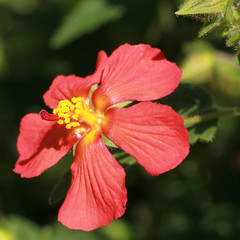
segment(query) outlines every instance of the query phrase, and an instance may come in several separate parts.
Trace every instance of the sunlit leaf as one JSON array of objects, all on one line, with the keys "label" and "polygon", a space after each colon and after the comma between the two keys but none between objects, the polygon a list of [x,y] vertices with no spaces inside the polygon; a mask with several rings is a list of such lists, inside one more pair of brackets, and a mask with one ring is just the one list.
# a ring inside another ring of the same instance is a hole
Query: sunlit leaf
[{"label": "sunlit leaf", "polygon": [[199,37],[201,37],[208,33],[216,27],[220,25],[221,24],[221,20],[223,19],[220,18],[218,18],[214,20],[209,23],[206,24],[199,33]]},{"label": "sunlit leaf", "polygon": [[240,25],[238,30],[237,28],[236,28],[234,33],[230,36],[226,43],[228,46],[235,45],[233,44],[238,44],[238,43],[240,40],[240,31],[239,33],[240,29]]},{"label": "sunlit leaf", "polygon": [[175,13],[178,15],[183,15],[202,14],[206,14],[219,13],[225,9],[228,4],[229,0],[190,0],[184,4],[180,10]]},{"label": "sunlit leaf", "polygon": [[95,30],[104,24],[115,19],[119,18],[123,13],[123,8],[120,6],[116,6],[110,5],[104,0],[84,0],[82,1],[78,1],[70,12],[64,19],[62,23],[53,35],[50,41],[51,46],[55,48],[60,48],[66,45],[72,41],[76,39],[85,34]]}]

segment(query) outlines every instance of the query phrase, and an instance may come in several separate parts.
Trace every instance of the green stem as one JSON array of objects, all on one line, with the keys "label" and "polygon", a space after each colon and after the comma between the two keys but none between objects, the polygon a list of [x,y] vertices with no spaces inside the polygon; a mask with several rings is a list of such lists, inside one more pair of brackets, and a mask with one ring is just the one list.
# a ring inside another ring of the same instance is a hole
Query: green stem
[{"label": "green stem", "polygon": [[215,112],[201,114],[185,118],[184,121],[184,125],[187,127],[189,127],[196,124],[207,121],[226,116],[240,116],[240,109],[239,107],[236,107],[232,108],[220,109]]}]

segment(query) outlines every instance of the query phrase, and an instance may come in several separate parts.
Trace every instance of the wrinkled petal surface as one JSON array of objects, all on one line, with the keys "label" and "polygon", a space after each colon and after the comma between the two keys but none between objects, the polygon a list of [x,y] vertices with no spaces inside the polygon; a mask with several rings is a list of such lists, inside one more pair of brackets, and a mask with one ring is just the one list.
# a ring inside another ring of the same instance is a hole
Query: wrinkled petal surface
[{"label": "wrinkled petal surface", "polygon": [[56,108],[60,100],[64,100],[66,99],[71,100],[71,98],[76,97],[84,97],[88,102],[88,95],[91,88],[94,84],[98,84],[101,81],[102,71],[106,64],[107,60],[107,56],[105,52],[101,50],[98,54],[97,64],[95,73],[84,78],[73,75],[66,76],[60,75],[55,78],[52,83],[49,89],[44,95],[43,97],[46,105],[53,109]]},{"label": "wrinkled petal surface", "polygon": [[132,46],[128,44],[125,44],[116,49],[108,59],[108,61],[103,73],[102,81],[100,87],[93,93],[93,102],[97,109],[102,110],[111,105],[129,100],[148,101],[155,100],[170,94],[178,85],[180,81],[181,72],[175,63],[167,61],[163,54],[159,49],[153,48],[151,46],[143,44]]},{"label": "wrinkled petal surface", "polygon": [[76,151],[75,159],[71,167],[72,175],[72,179],[71,186],[68,192],[65,200],[59,212],[58,220],[70,229],[81,229],[86,231],[90,231],[100,226],[105,226],[109,224],[111,220],[116,219],[124,214],[127,199],[126,194],[126,190],[124,185],[125,181],[125,173],[123,169],[112,156],[104,144],[99,134],[94,142],[88,143],[82,140],[78,143]]},{"label": "wrinkled petal surface", "polygon": [[42,120],[39,114],[28,114],[22,119],[20,127],[20,133],[17,142],[17,148],[20,155],[15,167],[14,172],[21,174],[21,177],[28,177],[26,178],[34,177],[40,175],[44,171],[57,163],[72,147],[77,140],[76,135],[71,133],[71,131],[67,131],[65,127],[58,125],[54,122]]},{"label": "wrinkled petal surface", "polygon": [[146,102],[144,103],[140,103],[128,108],[112,108],[107,111],[103,132],[120,147],[136,159],[136,161],[146,169],[149,174],[156,175],[162,173],[174,168],[183,161],[183,160],[187,155],[189,151],[188,134],[186,129],[183,124],[183,118],[175,112],[168,106],[162,105],[155,103]]}]

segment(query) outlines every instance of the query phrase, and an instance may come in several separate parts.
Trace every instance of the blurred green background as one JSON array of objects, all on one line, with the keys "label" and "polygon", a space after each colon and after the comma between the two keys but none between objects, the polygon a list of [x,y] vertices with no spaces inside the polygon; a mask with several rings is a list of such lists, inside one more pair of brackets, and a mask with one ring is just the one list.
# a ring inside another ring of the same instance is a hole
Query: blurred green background
[{"label": "blurred green background", "polygon": [[56,221],[57,213],[61,203],[50,206],[47,200],[54,186],[61,178],[71,163],[71,160],[66,158],[40,176],[32,179],[22,179],[11,171],[17,159],[16,143],[21,117],[30,112],[38,112],[45,107],[42,96],[55,76],[60,74],[85,76],[93,72],[98,51],[103,49],[109,54],[125,41],[131,44],[145,43],[161,49],[169,60],[177,63],[184,72],[182,82],[200,86],[211,94],[215,105],[227,107],[240,105],[240,71],[235,65],[234,50],[225,46],[224,39],[218,39],[210,34],[199,41],[196,36],[201,28],[201,22],[188,18],[176,17],[174,13],[183,2],[178,0],[38,0],[0,0],[0,154],[0,240],[45,240],[54,239],[115,240],[122,239],[127,240],[160,239],[164,240],[183,239],[209,240],[222,239],[240,239],[240,196],[239,192],[240,182],[240,119],[228,117],[219,120],[217,135],[212,143],[197,143],[191,147],[191,152],[181,165],[172,171],[155,177],[151,176],[137,164],[126,168],[126,185],[128,192],[128,200],[126,213],[122,218],[92,232],[73,231],[66,228]]}]

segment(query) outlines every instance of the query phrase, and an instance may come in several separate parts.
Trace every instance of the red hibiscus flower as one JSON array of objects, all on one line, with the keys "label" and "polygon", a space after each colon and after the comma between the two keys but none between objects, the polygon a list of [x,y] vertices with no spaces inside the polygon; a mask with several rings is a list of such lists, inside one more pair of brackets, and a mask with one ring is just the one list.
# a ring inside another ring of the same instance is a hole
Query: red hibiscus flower
[{"label": "red hibiscus flower", "polygon": [[[14,171],[24,177],[28,178],[37,176],[50,167],[54,165],[77,143],[74,161],[71,166],[72,178],[71,185],[64,202],[59,211],[58,220],[69,228],[89,231],[101,226],[107,226],[112,219],[116,219],[124,214],[127,200],[125,185],[125,173],[123,169],[110,153],[102,140],[101,134],[104,134],[122,149],[135,158],[138,163],[150,174],[157,175],[174,168],[186,157],[189,151],[188,135],[183,123],[183,118],[171,109],[171,107],[155,103],[149,101],[158,99],[171,93],[179,84],[181,72],[175,64],[167,61],[161,51],[143,44],[133,46],[126,44],[121,46],[108,57],[104,51],[99,51],[95,74],[83,78],[73,75],[56,77],[49,89],[43,96],[46,105],[53,109],[53,115],[43,110],[39,114],[31,113],[22,118],[17,145],[19,156]],[[130,107],[120,108],[113,105],[129,100],[143,101]],[[98,87],[90,97],[89,92],[96,83]]]}]

